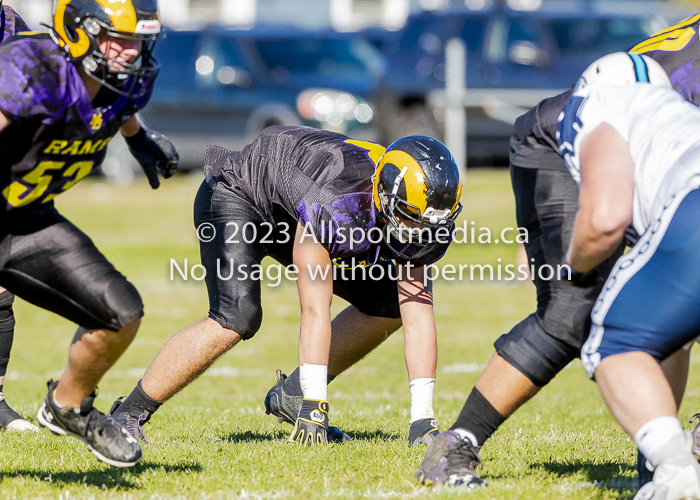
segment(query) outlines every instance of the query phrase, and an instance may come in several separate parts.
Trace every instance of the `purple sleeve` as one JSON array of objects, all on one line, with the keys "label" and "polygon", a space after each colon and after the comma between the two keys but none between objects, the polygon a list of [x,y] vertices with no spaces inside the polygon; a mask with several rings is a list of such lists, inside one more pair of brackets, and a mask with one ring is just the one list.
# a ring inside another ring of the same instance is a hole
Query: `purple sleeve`
[{"label": "purple sleeve", "polygon": [[9,119],[19,122],[39,118],[45,123],[49,124],[61,119],[65,115],[68,78],[65,69],[67,62],[58,60],[55,56],[49,61],[44,60],[42,52],[33,52],[30,40],[23,40],[0,46],[0,111]]},{"label": "purple sleeve", "polygon": [[317,240],[328,250],[332,258],[339,257],[346,257],[366,253],[372,244],[367,236],[367,231],[375,225],[375,219],[374,212],[371,208],[371,194],[363,193],[345,194],[337,198],[330,204],[324,204],[306,201],[302,199],[297,206],[297,220],[312,231]]}]

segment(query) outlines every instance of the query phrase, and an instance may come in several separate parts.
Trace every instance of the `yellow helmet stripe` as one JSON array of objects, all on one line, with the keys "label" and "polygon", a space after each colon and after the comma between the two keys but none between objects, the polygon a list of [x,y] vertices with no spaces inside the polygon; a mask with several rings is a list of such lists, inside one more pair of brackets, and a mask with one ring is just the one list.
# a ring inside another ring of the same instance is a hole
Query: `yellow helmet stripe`
[{"label": "yellow helmet stripe", "polygon": [[67,6],[71,0],[57,0],[54,18],[54,28],[63,42],[67,44],[73,57],[81,57],[86,54],[90,47],[90,40],[86,33],[82,30],[77,30],[78,40],[77,42],[71,42],[65,30],[64,24],[65,12]]},{"label": "yellow helmet stripe", "polygon": [[396,166],[400,171],[407,167],[408,169],[403,179],[406,189],[406,195],[408,203],[417,207],[424,213],[427,207],[427,201],[426,197],[427,189],[423,172],[419,165],[413,157],[407,153],[399,150],[393,150],[385,153],[382,159],[382,164],[390,163]]},{"label": "yellow helmet stripe", "polygon": [[451,211],[451,214],[454,214],[455,210],[457,209],[459,205],[462,192],[462,188],[463,186],[461,178],[460,177],[456,196],[456,201]]},{"label": "yellow helmet stripe", "polygon": [[131,0],[94,0],[103,7],[105,11],[110,17],[113,26],[118,31],[129,33],[135,33],[138,23],[136,12]]}]

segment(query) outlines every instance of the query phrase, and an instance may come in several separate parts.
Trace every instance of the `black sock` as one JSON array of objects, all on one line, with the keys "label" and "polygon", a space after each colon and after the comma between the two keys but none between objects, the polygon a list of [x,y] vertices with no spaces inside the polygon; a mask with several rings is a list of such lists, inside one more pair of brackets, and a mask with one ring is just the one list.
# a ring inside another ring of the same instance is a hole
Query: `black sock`
[{"label": "black sock", "polygon": [[141,386],[141,381],[139,381],[134,389],[122,403],[117,411],[120,413],[126,412],[135,417],[136,417],[147,411],[146,419],[143,423],[147,422],[152,414],[155,413],[162,404],[155,401],[148,396],[143,390]]},{"label": "black sock", "polygon": [[15,296],[10,291],[5,291],[0,294],[0,376],[5,377],[10,357],[10,354],[13,343],[15,321],[12,307]]},{"label": "black sock", "polygon": [[[300,374],[298,366],[285,380],[285,390],[288,394],[292,395],[303,396],[303,392],[300,383]],[[327,377],[327,383],[330,384],[337,376],[329,375]]]},{"label": "black sock", "polygon": [[463,428],[472,432],[475,436],[480,447],[490,437],[507,418],[498,412],[474,386],[456,421],[450,429]]}]

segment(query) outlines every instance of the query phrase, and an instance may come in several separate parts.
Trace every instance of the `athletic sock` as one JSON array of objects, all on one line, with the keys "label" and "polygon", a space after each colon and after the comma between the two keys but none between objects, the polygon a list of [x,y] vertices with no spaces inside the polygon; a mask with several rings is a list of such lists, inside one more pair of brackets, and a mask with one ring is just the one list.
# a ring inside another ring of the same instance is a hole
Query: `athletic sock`
[{"label": "athletic sock", "polygon": [[305,399],[312,399],[324,401],[328,400],[327,391],[327,365],[321,365],[305,363],[299,369],[300,376],[299,379],[303,395]]},{"label": "athletic sock", "polygon": [[148,396],[143,390],[141,385],[141,381],[139,381],[134,389],[121,404],[118,410],[121,413],[126,412],[135,417],[147,412],[146,419],[142,422],[144,423],[148,421],[153,413],[155,413],[162,404],[155,401]]},{"label": "athletic sock", "polygon": [[434,419],[433,398],[435,378],[418,378],[413,380],[409,384],[409,388],[411,399],[411,411],[410,424],[421,419]]},{"label": "athletic sock", "polygon": [[459,428],[468,429],[476,438],[480,447],[485,441],[490,438],[497,429],[507,418],[498,412],[474,386],[469,396],[456,421],[450,429],[453,430]]},{"label": "athletic sock", "polygon": [[[303,393],[300,382],[300,375],[299,366],[285,379],[284,386],[285,390],[289,395],[303,396]],[[329,375],[327,377],[327,384],[330,384],[337,376]]]},{"label": "athletic sock", "polygon": [[679,436],[684,437],[684,432],[679,420],[675,417],[667,416],[653,419],[642,426],[635,435],[634,439],[640,451],[647,459],[654,469],[655,469],[668,453],[677,454],[681,455],[689,450],[684,450],[684,441],[680,438],[677,445],[673,445],[673,451],[669,447],[669,443],[676,443],[676,440]]},{"label": "athletic sock", "polygon": [[18,419],[23,420],[23,418],[8,405],[4,397],[3,389],[3,385],[0,385],[0,426],[5,429],[10,423]]},{"label": "athletic sock", "polygon": [[9,362],[11,349],[13,344],[15,321],[12,307],[15,296],[10,291],[5,291],[0,294],[0,377],[6,376],[7,367]]}]

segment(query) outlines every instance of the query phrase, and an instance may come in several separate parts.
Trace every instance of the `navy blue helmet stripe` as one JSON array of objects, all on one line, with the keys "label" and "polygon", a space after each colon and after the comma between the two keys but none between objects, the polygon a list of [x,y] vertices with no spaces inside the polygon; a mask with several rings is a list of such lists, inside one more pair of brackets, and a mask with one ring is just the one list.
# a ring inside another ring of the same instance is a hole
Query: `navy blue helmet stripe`
[{"label": "navy blue helmet stripe", "polygon": [[637,82],[644,82],[648,83],[650,82],[647,65],[642,56],[638,54],[632,53],[628,53],[633,62],[636,74],[636,78]]}]

